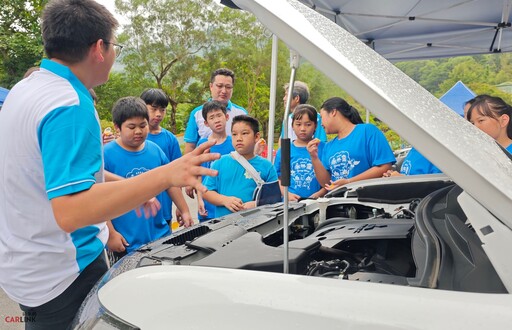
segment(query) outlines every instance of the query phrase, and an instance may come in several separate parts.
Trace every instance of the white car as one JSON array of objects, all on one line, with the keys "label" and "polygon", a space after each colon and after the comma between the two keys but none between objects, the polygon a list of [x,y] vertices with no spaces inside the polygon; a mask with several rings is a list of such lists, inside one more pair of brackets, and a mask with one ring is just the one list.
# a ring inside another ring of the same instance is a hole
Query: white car
[{"label": "white car", "polygon": [[[233,0],[236,5],[255,14],[263,24],[394,129],[440,169],[445,174],[376,179],[353,183],[338,189],[324,198],[291,203],[288,209],[288,250],[283,244],[284,205],[279,203],[233,214],[185,229],[144,246],[116,263],[90,293],[75,321],[74,329],[167,329],[175,327],[189,329],[310,329],[314,328],[443,329],[506,329],[512,324],[512,264],[509,259],[512,247],[512,161],[506,153],[489,137],[464,120],[392,65],[354,37],[317,13],[294,0]],[[283,274],[285,253],[288,257],[289,274]]]}]

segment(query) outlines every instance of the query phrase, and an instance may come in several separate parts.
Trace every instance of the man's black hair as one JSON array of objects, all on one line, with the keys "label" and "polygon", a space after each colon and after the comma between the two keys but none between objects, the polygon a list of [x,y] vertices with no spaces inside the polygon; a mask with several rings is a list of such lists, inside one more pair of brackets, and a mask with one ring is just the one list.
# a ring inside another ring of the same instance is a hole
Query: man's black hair
[{"label": "man's black hair", "polygon": [[45,51],[49,59],[56,58],[72,64],[82,61],[87,55],[91,45],[101,39],[106,42],[104,46],[106,50],[113,41],[114,32],[118,25],[118,21],[114,17],[104,6],[92,0],[52,0],[46,6],[42,15],[42,36]]},{"label": "man's black hair", "polygon": [[225,68],[220,68],[216,70],[211,74],[211,75],[210,83],[213,83],[217,75],[228,76],[232,78],[232,82],[234,85],[235,79],[235,75],[233,71],[229,69]]}]

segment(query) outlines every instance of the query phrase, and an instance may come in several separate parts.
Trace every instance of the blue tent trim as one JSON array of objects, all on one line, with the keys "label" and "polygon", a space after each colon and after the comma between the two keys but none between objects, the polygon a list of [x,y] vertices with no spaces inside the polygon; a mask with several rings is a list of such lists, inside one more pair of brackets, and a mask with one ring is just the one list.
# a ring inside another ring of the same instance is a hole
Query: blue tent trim
[{"label": "blue tent trim", "polygon": [[461,116],[464,116],[464,109],[465,103],[477,95],[463,83],[459,81],[451,88],[442,96],[441,95],[440,101],[441,101]]},{"label": "blue tent trim", "polygon": [[1,87],[0,88],[0,107],[2,106],[7,95],[9,91],[8,89]]}]

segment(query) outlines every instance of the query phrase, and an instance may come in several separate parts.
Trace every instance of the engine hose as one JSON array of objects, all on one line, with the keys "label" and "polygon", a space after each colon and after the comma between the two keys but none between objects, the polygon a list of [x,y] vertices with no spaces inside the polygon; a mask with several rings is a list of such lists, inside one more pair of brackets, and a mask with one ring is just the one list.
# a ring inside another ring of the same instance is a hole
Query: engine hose
[{"label": "engine hose", "polygon": [[320,246],[319,251],[320,252],[327,254],[332,255],[339,257],[346,258],[350,259],[351,261],[355,261],[357,264],[361,262],[362,259],[359,259],[354,256],[354,254],[343,250],[328,247],[322,246]]}]

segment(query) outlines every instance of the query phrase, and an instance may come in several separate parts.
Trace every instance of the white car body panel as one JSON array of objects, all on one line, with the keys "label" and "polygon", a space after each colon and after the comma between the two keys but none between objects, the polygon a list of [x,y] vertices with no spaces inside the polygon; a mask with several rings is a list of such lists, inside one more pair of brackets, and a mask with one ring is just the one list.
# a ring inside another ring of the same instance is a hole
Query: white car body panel
[{"label": "white car body panel", "polygon": [[[139,268],[122,274],[107,283],[99,292],[99,301],[115,315],[143,329],[168,329],[172,328],[201,329],[318,329],[325,327],[331,329],[506,329],[512,322],[511,304],[512,296],[501,294],[478,294],[477,300],[475,294],[458,292],[367,283],[253,271],[187,266],[160,266]],[[143,305],[144,313],[140,312]]]}]

